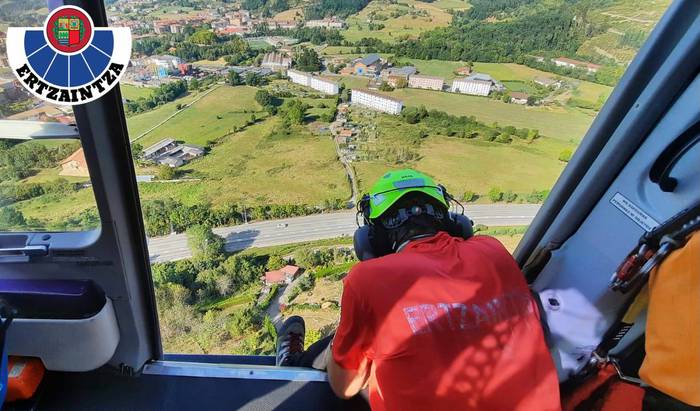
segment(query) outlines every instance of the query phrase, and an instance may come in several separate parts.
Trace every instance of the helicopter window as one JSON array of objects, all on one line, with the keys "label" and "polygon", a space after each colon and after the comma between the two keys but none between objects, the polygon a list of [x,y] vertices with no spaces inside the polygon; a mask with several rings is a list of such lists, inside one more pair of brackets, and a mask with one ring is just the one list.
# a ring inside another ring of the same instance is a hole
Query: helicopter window
[{"label": "helicopter window", "polygon": [[[512,251],[625,69],[669,2],[650,2],[643,16],[627,1],[602,2],[591,11],[562,4],[553,10],[540,1],[522,7],[490,2],[442,1],[417,5],[378,1],[362,2],[358,10],[338,8],[338,20],[326,19],[326,10],[277,10],[265,2],[211,3],[195,1],[115,2],[106,5],[112,26],[130,26],[133,37],[132,62],[120,84],[149,245],[163,344],[165,352],[269,354],[274,350],[275,325],[284,315],[301,314],[307,321],[307,344],[332,330],[338,318],[342,278],[355,262],[351,237],[356,226],[352,206],[387,169],[416,168],[436,178],[468,209],[479,233],[497,236]],[[559,21],[574,32],[558,45],[539,43],[545,36],[537,31]],[[507,33],[523,33],[527,50],[513,52]],[[482,48],[466,46],[483,43],[492,24],[502,26],[504,31]],[[449,28],[449,46],[439,47],[443,40]],[[589,19],[575,29],[568,22]]]}]

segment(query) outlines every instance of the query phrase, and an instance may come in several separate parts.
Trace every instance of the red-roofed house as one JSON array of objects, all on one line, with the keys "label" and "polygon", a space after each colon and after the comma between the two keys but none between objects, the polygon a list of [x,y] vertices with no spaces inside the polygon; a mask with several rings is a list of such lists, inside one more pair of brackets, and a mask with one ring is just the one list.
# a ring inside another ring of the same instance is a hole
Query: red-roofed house
[{"label": "red-roofed house", "polygon": [[89,177],[89,172],[82,147],[75,152],[65,159],[59,163],[62,168],[58,175],[66,176]]},{"label": "red-roofed house", "polygon": [[266,285],[277,284],[290,284],[294,279],[299,272],[300,268],[296,266],[292,265],[286,265],[280,269],[271,271],[265,272],[264,280]]}]

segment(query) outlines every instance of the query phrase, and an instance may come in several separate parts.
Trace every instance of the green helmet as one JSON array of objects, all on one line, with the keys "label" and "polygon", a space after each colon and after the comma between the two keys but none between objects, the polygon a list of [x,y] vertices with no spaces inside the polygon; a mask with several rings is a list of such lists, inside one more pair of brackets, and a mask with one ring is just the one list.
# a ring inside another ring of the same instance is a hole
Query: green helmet
[{"label": "green helmet", "polygon": [[410,169],[406,169],[387,172],[374,184],[369,193],[370,209],[369,219],[374,219],[379,217],[383,214],[395,203],[406,194],[413,192],[420,192],[432,197],[447,208],[449,207],[444,195],[442,187],[437,185],[431,177],[417,171]]}]

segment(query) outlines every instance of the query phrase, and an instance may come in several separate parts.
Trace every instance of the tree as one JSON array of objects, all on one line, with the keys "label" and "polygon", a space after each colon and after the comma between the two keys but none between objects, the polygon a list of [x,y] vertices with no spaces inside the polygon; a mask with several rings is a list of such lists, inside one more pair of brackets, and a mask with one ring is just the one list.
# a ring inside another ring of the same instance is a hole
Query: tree
[{"label": "tree", "polygon": [[255,96],[255,100],[260,106],[265,107],[269,105],[273,105],[275,101],[274,97],[266,90],[262,89],[261,89],[256,92]]},{"label": "tree", "polygon": [[465,202],[471,202],[475,200],[479,197],[473,191],[469,190],[468,190],[464,192],[462,199]]},{"label": "tree", "polygon": [[196,90],[200,87],[200,83],[198,79],[194,78],[192,78],[189,83],[188,85],[188,89],[192,90]]},{"label": "tree", "polygon": [[408,80],[402,77],[400,77],[396,79],[395,84],[395,88],[397,89],[402,88],[406,88],[408,85]]},{"label": "tree", "polygon": [[0,209],[0,229],[5,230],[9,228],[16,227],[20,227],[24,225],[26,221],[22,213],[14,208],[12,207],[4,207]]},{"label": "tree", "polygon": [[232,86],[234,86],[241,85],[243,82],[240,75],[236,71],[232,70],[228,72],[228,84]]},{"label": "tree", "polygon": [[307,110],[308,106],[298,99],[286,101],[282,107],[282,110],[284,114],[284,119],[291,124],[299,125],[303,123],[305,116],[305,111]]},{"label": "tree", "polygon": [[178,173],[177,172],[175,168],[167,166],[168,165],[161,165],[158,169],[157,174],[157,178],[160,180],[172,180],[176,179]]},{"label": "tree", "polygon": [[201,257],[206,258],[219,256],[223,250],[224,243],[224,239],[214,234],[210,226],[202,225],[196,225],[187,229],[188,244],[192,250],[195,257]]},{"label": "tree", "polygon": [[503,194],[503,200],[507,202],[508,203],[514,202],[517,198],[517,195],[511,190],[509,190],[504,193]]},{"label": "tree", "polygon": [[565,149],[560,153],[558,158],[559,160],[560,161],[568,163],[570,160],[573,154],[571,149]]},{"label": "tree", "polygon": [[503,193],[500,189],[496,187],[492,187],[488,192],[488,196],[491,201],[494,202],[498,202],[502,200],[503,198]]},{"label": "tree", "polygon": [[317,53],[314,49],[305,47],[297,54],[295,62],[296,68],[299,70],[308,72],[321,71],[321,61]]},{"label": "tree", "polygon": [[379,86],[379,90],[381,91],[388,92],[394,91],[394,87],[392,87],[389,83],[385,82],[381,82],[383,83]]},{"label": "tree", "polygon": [[270,255],[266,264],[266,268],[269,270],[276,270],[281,268],[287,264],[287,261],[280,256],[276,254],[272,255]]},{"label": "tree", "polygon": [[138,162],[139,161],[143,151],[143,148],[141,144],[137,143],[133,143],[132,142],[131,147],[132,158],[134,162]]},{"label": "tree", "polygon": [[215,33],[211,31],[207,30],[199,30],[190,36],[188,40],[192,43],[200,45],[212,45],[216,43],[218,39]]}]

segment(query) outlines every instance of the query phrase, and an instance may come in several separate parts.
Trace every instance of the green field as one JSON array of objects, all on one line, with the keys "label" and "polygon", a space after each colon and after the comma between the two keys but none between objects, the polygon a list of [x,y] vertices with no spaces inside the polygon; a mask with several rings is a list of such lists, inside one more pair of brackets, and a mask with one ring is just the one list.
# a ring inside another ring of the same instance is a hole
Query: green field
[{"label": "green field", "polygon": [[516,138],[509,144],[457,138],[434,134],[430,129],[423,129],[428,132],[428,137],[417,141],[412,136],[410,130],[421,125],[412,126],[395,117],[382,114],[375,122],[379,131],[378,140],[375,144],[377,148],[402,146],[417,152],[419,159],[400,164],[390,164],[380,160],[352,162],[358,175],[361,193],[367,191],[372,183],[389,169],[413,167],[429,174],[446,185],[454,194],[460,196],[468,190],[484,195],[492,187],[500,187],[503,191],[511,190],[517,193],[528,193],[534,190],[550,189],[566,164],[557,159],[562,150],[575,148],[575,144],[551,138],[540,138],[530,142]]},{"label": "green field", "polygon": [[[259,119],[268,116],[253,99],[257,88],[243,86],[235,87],[221,86],[195,103],[161,126],[137,141],[145,148],[164,138],[171,138],[193,144],[203,146],[208,142],[231,132],[234,126],[241,127],[254,115]],[[127,122],[132,140],[141,133],[164,119],[176,111],[175,105],[191,102],[191,98],[187,97],[167,104],[155,110],[142,114],[130,117]]]},{"label": "green field", "polygon": [[[372,183],[388,170],[410,166],[429,174],[446,186],[454,194],[460,196],[467,191],[472,191],[484,197],[492,186],[505,191],[509,190],[523,194],[536,190],[543,190],[551,188],[566,164],[557,160],[558,152],[565,147],[561,142],[551,139],[543,139],[527,147],[523,143],[506,145],[438,136],[429,138],[419,150],[421,157],[418,161],[399,165],[388,164],[378,161],[353,163],[359,178],[361,191],[367,191]],[[557,154],[549,153],[558,150]]]},{"label": "green field", "polygon": [[120,87],[123,98],[130,100],[135,100],[139,98],[143,98],[148,97],[153,93],[153,89],[148,87],[137,87],[132,85],[126,84],[120,84],[119,88]]},{"label": "green field", "polygon": [[475,116],[477,120],[488,124],[497,123],[502,126],[509,125],[519,128],[537,129],[542,135],[566,141],[580,141],[588,129],[595,116],[579,110],[560,107],[529,107],[513,104],[508,104],[491,98],[415,89],[400,89],[386,94],[403,100],[405,106],[424,106],[429,109],[434,109],[456,115]]},{"label": "green field", "polygon": [[74,193],[66,194],[47,194],[28,200],[16,203],[15,207],[22,212],[25,218],[35,218],[43,221],[58,222],[65,221],[85,210],[96,208],[96,202],[92,188],[86,188]]},{"label": "green field", "polygon": [[142,133],[161,122],[174,113],[178,111],[176,107],[178,104],[185,105],[190,103],[197,98],[198,94],[189,94],[174,101],[167,103],[147,112],[132,116],[127,118],[127,124],[129,133],[129,137],[132,141]]},{"label": "green field", "polygon": [[[425,3],[413,0],[402,0],[398,2],[387,0],[372,0],[363,10],[347,19],[348,29],[342,33],[348,41],[356,41],[366,37],[379,39],[388,42],[394,42],[403,37],[415,37],[422,32],[449,25],[453,16],[445,10],[451,8],[466,8],[469,4],[460,0],[442,0],[435,3]],[[368,19],[372,20],[374,24],[381,24],[385,26],[382,30],[369,31]],[[393,17],[391,13],[400,13],[400,16]]]},{"label": "green field", "polygon": [[345,199],[350,196],[347,182],[342,166],[336,159],[335,149],[331,139],[313,135],[301,127],[288,137],[269,136],[272,132],[279,129],[279,119],[273,118],[249,127],[244,131],[226,137],[204,157],[181,167],[183,173],[203,180],[190,182],[155,184],[141,184],[139,188],[142,199],[173,198],[188,204],[208,202],[215,206],[230,203],[244,202],[249,205],[264,204],[319,204],[326,199],[340,198]]}]

